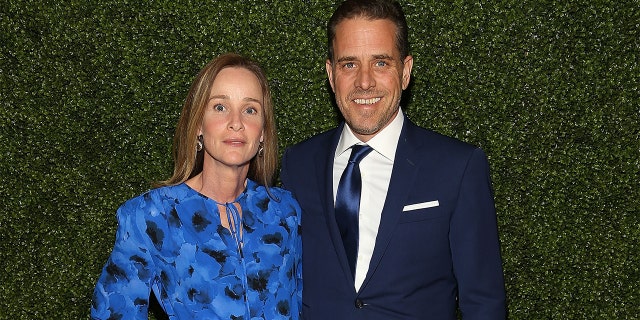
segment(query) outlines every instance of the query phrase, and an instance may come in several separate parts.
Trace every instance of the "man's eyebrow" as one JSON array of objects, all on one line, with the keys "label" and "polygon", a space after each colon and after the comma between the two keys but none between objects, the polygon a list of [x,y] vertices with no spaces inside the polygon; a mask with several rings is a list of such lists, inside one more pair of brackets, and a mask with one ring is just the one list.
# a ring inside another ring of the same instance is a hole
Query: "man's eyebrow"
[{"label": "man's eyebrow", "polygon": [[[393,60],[393,57],[387,54],[375,54],[370,57],[374,60]],[[346,57],[341,57],[337,59],[337,62],[356,61],[360,60],[357,57],[353,56],[344,56]]]},{"label": "man's eyebrow", "polygon": [[359,60],[354,56],[344,56],[346,57],[341,57],[337,59],[337,63],[338,62],[352,61]]},{"label": "man's eyebrow", "polygon": [[373,58],[377,60],[393,60],[393,57],[387,54],[376,54],[378,55],[373,55]]}]

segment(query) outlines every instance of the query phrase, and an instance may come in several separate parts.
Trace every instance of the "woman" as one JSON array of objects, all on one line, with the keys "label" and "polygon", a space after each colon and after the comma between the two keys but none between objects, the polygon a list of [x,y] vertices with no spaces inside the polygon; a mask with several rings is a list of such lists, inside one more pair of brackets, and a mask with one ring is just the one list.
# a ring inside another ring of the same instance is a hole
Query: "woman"
[{"label": "woman", "polygon": [[289,192],[276,187],[270,187],[277,163],[277,144],[273,105],[265,74],[256,63],[236,54],[224,54],[212,61],[199,73],[191,87],[184,105],[174,138],[173,156],[175,164],[173,176],[159,187],[126,202],[117,210],[118,226],[115,245],[95,288],[91,312],[92,319],[147,319],[149,297],[151,290],[170,319],[298,319],[301,300],[301,248],[299,231],[300,207]]}]

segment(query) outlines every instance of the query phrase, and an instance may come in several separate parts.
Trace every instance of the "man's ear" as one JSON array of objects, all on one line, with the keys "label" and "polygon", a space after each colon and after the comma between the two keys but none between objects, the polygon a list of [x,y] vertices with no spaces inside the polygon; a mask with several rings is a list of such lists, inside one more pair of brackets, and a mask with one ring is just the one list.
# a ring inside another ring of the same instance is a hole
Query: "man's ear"
[{"label": "man's ear", "polygon": [[411,55],[408,55],[404,60],[403,70],[402,79],[402,89],[404,90],[408,87],[410,80],[412,67],[413,63],[413,59]]},{"label": "man's ear", "polygon": [[335,92],[334,82],[333,81],[333,75],[332,77],[333,71],[333,67],[331,61],[328,59],[327,58],[325,66],[329,82],[333,91]]}]

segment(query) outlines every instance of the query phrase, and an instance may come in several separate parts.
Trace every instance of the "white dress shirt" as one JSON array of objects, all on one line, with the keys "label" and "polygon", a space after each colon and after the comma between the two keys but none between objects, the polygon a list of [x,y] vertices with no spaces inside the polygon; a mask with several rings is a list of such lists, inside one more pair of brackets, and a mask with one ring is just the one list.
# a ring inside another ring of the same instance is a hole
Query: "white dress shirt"
[{"label": "white dress shirt", "polygon": [[[375,149],[360,162],[360,167],[362,183],[359,217],[359,242],[355,281],[355,289],[359,290],[366,276],[373,253],[382,211],[384,206],[392,172],[396,150],[404,120],[403,113],[401,109],[391,123],[372,138],[366,144]],[[365,144],[356,137],[349,127],[345,125],[336,149],[333,170],[333,193],[335,202],[338,185],[342,174],[349,160],[351,148],[354,144]]]}]

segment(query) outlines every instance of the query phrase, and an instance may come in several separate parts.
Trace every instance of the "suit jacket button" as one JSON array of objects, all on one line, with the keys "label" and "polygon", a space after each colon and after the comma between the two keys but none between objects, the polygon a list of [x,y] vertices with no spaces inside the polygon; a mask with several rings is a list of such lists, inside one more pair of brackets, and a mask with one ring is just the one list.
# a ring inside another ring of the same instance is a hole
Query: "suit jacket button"
[{"label": "suit jacket button", "polygon": [[364,302],[360,299],[356,299],[355,303],[355,307],[359,309],[363,308],[365,306]]}]

